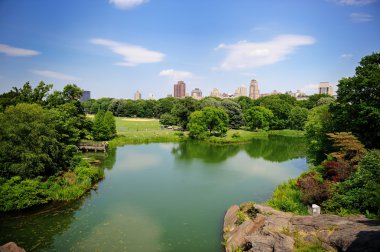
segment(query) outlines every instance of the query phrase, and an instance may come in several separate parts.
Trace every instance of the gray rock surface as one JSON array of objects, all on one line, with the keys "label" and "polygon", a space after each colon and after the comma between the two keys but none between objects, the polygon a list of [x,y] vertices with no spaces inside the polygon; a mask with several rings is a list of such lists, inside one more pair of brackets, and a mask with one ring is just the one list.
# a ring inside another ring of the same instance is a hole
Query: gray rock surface
[{"label": "gray rock surface", "polygon": [[295,216],[289,213],[278,211],[270,207],[262,205],[257,205],[253,206],[260,211],[254,219],[248,218],[240,225],[236,225],[237,215],[239,211],[246,211],[248,203],[244,203],[239,207],[235,205],[228,210],[225,218],[224,227],[225,250],[228,252],[241,248],[245,251],[265,252],[268,251],[293,251],[297,242],[313,244],[318,243],[327,251],[358,251],[369,252],[380,251],[380,220],[370,220],[360,216],[356,216],[346,218],[333,215],[305,216]]}]

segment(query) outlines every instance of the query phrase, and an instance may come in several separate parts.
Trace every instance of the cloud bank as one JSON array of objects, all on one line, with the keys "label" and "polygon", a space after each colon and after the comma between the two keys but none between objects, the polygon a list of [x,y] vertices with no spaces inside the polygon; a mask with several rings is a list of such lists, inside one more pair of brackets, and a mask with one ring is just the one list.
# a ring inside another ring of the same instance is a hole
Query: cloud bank
[{"label": "cloud bank", "polygon": [[221,44],[215,49],[218,50],[223,49],[227,50],[227,56],[219,66],[217,69],[223,70],[246,69],[254,68],[262,66],[274,64],[285,59],[287,55],[291,54],[297,47],[305,45],[310,45],[315,43],[315,39],[309,36],[293,35],[281,35],[270,41],[259,43],[245,41],[241,41],[235,44]]},{"label": "cloud bank", "polygon": [[373,18],[372,15],[365,13],[351,13],[350,16],[351,20],[356,23],[359,23],[372,21]]},{"label": "cloud bank", "polygon": [[110,40],[98,38],[90,39],[90,42],[96,45],[101,45],[112,51],[114,53],[123,57],[123,61],[115,63],[116,65],[123,66],[132,67],[130,66],[135,66],[146,63],[153,63],[162,61],[165,56],[163,53],[146,49],[140,46],[128,44]]},{"label": "cloud bank", "polygon": [[31,72],[35,74],[43,77],[55,79],[62,80],[70,81],[79,80],[79,78],[74,76],[67,75],[62,73],[48,70],[31,70]]},{"label": "cloud bank", "polygon": [[329,0],[341,5],[353,5],[362,6],[370,4],[377,2],[379,1],[377,0]]},{"label": "cloud bank", "polygon": [[40,54],[40,52],[34,50],[19,48],[14,47],[4,44],[0,44],[0,53],[3,53],[9,56],[14,56],[18,57],[27,56],[35,56]]},{"label": "cloud bank", "polygon": [[114,5],[115,6],[120,9],[130,9],[137,6],[145,3],[149,1],[147,0],[109,0],[109,3]]},{"label": "cloud bank", "polygon": [[185,71],[180,71],[172,69],[168,69],[166,70],[162,70],[159,74],[159,76],[163,76],[170,77],[174,80],[181,80],[188,79],[193,77],[193,74],[191,72]]}]

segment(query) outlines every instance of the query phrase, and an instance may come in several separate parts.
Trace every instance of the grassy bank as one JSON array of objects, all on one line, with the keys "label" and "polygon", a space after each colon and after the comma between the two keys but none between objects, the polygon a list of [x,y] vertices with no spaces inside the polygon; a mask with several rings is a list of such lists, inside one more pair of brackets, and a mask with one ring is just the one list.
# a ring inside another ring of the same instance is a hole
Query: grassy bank
[{"label": "grassy bank", "polygon": [[74,170],[61,173],[61,174],[44,179],[40,177],[33,179],[23,179],[18,176],[13,177],[10,179],[0,178],[0,211],[5,212],[7,211],[20,210],[47,203],[51,201],[67,201],[74,200],[79,198],[92,188],[94,184],[103,178],[103,173],[100,169],[90,166],[87,161],[83,161]]},{"label": "grassy bank", "polygon": [[[109,141],[110,147],[121,146],[127,144],[151,143],[160,142],[177,142],[185,140],[189,137],[187,132],[176,131],[167,129],[162,129],[158,119],[128,118],[116,117],[116,123],[118,135],[115,139]],[[206,142],[218,144],[247,143],[256,138],[265,138],[271,135],[279,135],[293,137],[304,137],[304,131],[287,130],[283,130],[261,131],[255,132],[243,130],[229,130],[226,136],[222,137],[210,137],[204,140]]]}]

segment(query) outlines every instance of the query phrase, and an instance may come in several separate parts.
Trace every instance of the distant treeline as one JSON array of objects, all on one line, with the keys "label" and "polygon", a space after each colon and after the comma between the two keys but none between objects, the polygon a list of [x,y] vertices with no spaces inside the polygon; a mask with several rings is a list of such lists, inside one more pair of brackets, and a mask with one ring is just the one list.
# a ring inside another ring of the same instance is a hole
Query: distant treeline
[{"label": "distant treeline", "polygon": [[326,104],[332,102],[334,98],[324,94],[316,94],[311,96],[306,100],[298,101],[292,96],[285,94],[279,94],[259,98],[255,101],[247,97],[240,97],[232,99],[224,99],[209,97],[199,100],[188,97],[182,99],[170,97],[157,100],[137,100],[108,98],[92,99],[82,102],[85,112],[91,114],[96,114],[99,110],[112,112],[114,116],[127,117],[160,118],[163,125],[177,125],[186,128],[191,113],[209,107],[219,108],[224,110],[229,116],[229,127],[235,129],[243,126],[247,126],[245,120],[248,110],[253,107],[258,106],[266,108],[273,113],[273,117],[268,128],[275,129],[283,129],[287,128],[296,129],[303,129],[308,114],[308,110],[320,105]]}]

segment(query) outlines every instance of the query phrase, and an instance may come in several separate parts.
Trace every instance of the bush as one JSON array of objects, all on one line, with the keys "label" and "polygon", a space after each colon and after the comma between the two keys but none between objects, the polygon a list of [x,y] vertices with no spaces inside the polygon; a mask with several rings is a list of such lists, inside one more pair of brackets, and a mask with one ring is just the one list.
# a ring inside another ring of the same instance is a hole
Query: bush
[{"label": "bush", "polygon": [[345,180],[350,176],[351,172],[351,171],[350,167],[348,163],[343,161],[334,161],[330,160],[332,161],[326,161],[322,163],[322,165],[325,169],[325,173],[323,174],[323,178],[326,179],[330,180],[334,182],[340,182]]},{"label": "bush", "polygon": [[307,205],[306,207],[301,201],[301,191],[297,188],[296,183],[296,179],[290,179],[290,180],[279,185],[275,190],[273,194],[271,199],[266,203],[273,207],[282,211],[296,213],[294,214],[307,215],[308,213]]},{"label": "bush", "polygon": [[350,213],[360,212],[364,214],[380,214],[380,150],[372,150],[365,156],[359,164],[357,171],[352,174],[350,178],[343,182],[337,184],[333,187],[332,196],[324,205],[329,211],[338,212],[344,211]]},{"label": "bush", "polygon": [[316,172],[312,171],[313,172],[306,173],[299,178],[298,178],[296,186],[301,190],[301,200],[304,204],[308,205],[315,204],[321,204],[321,203],[329,198],[330,192],[329,194],[330,188],[329,183],[318,176]]}]

